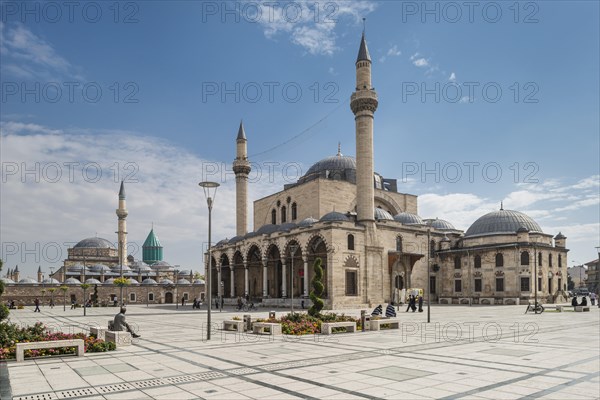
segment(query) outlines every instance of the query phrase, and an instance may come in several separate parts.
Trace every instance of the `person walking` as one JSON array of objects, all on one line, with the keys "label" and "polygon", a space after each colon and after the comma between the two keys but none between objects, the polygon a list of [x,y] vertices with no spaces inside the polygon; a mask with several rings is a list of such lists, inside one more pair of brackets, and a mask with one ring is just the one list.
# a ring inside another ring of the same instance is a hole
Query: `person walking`
[{"label": "person walking", "polygon": [[407,307],[405,312],[408,312],[413,306],[414,301],[414,297],[411,293],[408,298]]},{"label": "person walking", "polygon": [[418,300],[418,310],[419,312],[423,312],[423,296],[421,295],[419,295]]},{"label": "person walking", "polygon": [[41,312],[40,307],[39,309],[40,302],[38,298],[35,298],[34,302],[35,306],[34,312]]},{"label": "person walking", "polygon": [[591,292],[590,297],[591,305],[594,306],[596,301],[596,294],[595,292]]},{"label": "person walking", "polygon": [[182,296],[181,301],[181,306],[184,307],[185,303],[185,298],[186,297]]}]

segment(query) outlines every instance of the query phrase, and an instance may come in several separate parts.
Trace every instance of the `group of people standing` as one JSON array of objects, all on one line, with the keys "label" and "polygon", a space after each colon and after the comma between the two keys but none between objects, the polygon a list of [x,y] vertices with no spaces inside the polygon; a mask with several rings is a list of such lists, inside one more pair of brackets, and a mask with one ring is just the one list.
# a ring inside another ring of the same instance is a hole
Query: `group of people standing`
[{"label": "group of people standing", "polygon": [[407,313],[409,309],[413,311],[414,313],[417,309],[417,303],[418,305],[418,310],[419,312],[423,312],[423,296],[421,295],[416,295],[410,294],[412,295],[409,295],[406,311]]}]

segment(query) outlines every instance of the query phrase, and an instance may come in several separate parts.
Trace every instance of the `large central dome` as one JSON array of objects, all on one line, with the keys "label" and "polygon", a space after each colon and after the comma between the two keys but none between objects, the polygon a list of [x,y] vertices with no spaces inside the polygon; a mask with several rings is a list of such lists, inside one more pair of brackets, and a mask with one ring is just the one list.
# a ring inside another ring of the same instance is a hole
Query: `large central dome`
[{"label": "large central dome", "polygon": [[484,215],[475,221],[468,229],[465,234],[465,237],[473,236],[499,234],[513,234],[521,227],[527,228],[531,232],[535,232],[542,233],[542,230],[538,224],[531,218],[523,213],[517,211],[501,209]]},{"label": "large central dome", "polygon": [[310,167],[305,175],[304,175],[299,179],[299,183],[303,183],[314,179],[321,178],[347,181],[355,183],[356,181],[356,161],[353,157],[345,156],[338,152],[338,155],[327,157],[317,162]]},{"label": "large central dome", "polygon": [[87,238],[82,240],[75,245],[74,248],[114,248],[112,243],[109,241],[105,239],[97,237],[93,237],[91,238]]}]

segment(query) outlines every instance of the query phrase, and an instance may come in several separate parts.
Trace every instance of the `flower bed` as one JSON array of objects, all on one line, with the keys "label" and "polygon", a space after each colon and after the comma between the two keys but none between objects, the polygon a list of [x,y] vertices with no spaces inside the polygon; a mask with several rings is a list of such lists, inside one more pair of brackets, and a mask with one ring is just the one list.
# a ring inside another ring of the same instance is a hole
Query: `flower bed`
[{"label": "flower bed", "polygon": [[[357,323],[357,329],[361,329],[360,320],[347,315],[331,313],[321,314],[316,318],[304,313],[295,313],[293,314],[288,314],[278,319],[258,319],[257,322],[281,323],[282,327],[282,333],[290,335],[303,335],[321,333],[321,324],[324,322],[344,322],[349,321]],[[337,332],[345,331],[347,328],[333,328]]]},{"label": "flower bed", "polygon": [[[16,347],[16,343],[48,341],[71,339],[84,339],[84,352],[100,352],[111,351],[117,349],[115,343],[106,342],[93,336],[88,336],[82,333],[72,334],[66,334],[61,332],[53,333],[48,333],[44,325],[38,322],[35,325],[22,328],[15,324],[5,323],[0,323],[0,360],[15,359]],[[25,358],[70,354],[75,354],[75,347],[67,347],[65,348],[25,350]]]}]

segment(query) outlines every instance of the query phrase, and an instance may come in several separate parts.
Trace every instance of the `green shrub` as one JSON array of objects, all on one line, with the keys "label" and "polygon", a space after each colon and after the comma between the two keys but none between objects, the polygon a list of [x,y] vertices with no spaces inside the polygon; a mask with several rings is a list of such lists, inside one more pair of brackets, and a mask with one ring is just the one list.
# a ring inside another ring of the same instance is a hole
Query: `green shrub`
[{"label": "green shrub", "polygon": [[323,270],[321,266],[322,261],[321,258],[316,258],[313,266],[314,270],[314,276],[312,280],[312,284],[313,288],[311,291],[309,296],[312,302],[312,306],[308,309],[308,314],[316,318],[320,313],[324,306],[324,303],[320,296],[324,293],[324,287],[322,281],[323,274]]},{"label": "green shrub", "polygon": [[4,320],[4,319],[8,318],[9,312],[10,312],[7,306],[3,304],[0,304],[0,321]]}]

